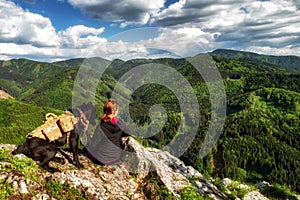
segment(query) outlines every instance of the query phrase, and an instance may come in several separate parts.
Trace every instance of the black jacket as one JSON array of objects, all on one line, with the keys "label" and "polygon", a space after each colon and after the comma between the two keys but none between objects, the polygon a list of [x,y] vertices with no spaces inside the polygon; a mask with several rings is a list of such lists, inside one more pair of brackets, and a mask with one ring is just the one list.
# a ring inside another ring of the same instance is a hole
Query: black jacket
[{"label": "black jacket", "polygon": [[129,130],[121,120],[117,120],[119,121],[115,124],[111,122],[101,122],[96,128],[93,136],[91,142],[92,144],[92,148],[90,152],[94,158],[104,164],[110,164],[120,159],[122,150],[122,143],[121,138],[125,136],[129,136]]}]

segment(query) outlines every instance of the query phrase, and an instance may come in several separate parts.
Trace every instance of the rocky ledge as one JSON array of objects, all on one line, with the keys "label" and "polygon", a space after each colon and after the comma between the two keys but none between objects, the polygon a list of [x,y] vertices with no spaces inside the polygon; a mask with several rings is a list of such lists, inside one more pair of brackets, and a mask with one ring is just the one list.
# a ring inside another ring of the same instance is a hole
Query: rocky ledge
[{"label": "rocky ledge", "polygon": [[[0,157],[0,176],[1,182],[0,199],[69,199],[137,199],[141,200],[146,199],[181,199],[183,191],[193,191],[186,188],[193,188],[201,197],[211,199],[227,199],[232,192],[228,189],[221,191],[215,186],[213,179],[206,178],[196,170],[190,166],[186,166],[182,161],[165,151],[152,148],[145,148],[129,136],[126,141],[126,147],[128,154],[125,155],[122,161],[110,166],[101,166],[94,163],[82,152],[80,152],[79,158],[84,167],[83,169],[77,169],[72,163],[72,155],[67,149],[61,149],[57,156],[65,159],[65,164],[50,162],[50,166],[59,168],[62,172],[49,173],[44,170],[39,169],[33,160],[34,165],[28,161],[30,159],[22,155],[11,156],[10,152],[17,147],[14,145],[0,145],[1,154]],[[242,198],[245,199],[268,199],[256,190],[252,190]],[[8,158],[4,156],[4,150],[9,153]],[[228,180],[221,183],[226,187]],[[26,160],[16,164],[16,160]],[[30,167],[25,170],[28,164]]]}]

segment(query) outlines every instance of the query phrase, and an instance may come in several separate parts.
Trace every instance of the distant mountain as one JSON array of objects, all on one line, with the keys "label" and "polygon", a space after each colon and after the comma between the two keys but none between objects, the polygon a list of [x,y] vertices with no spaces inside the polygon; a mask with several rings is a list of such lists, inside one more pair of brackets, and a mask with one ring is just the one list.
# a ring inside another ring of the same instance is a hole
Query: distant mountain
[{"label": "distant mountain", "polygon": [[54,62],[50,64],[57,65],[65,67],[80,67],[84,62],[88,62],[89,60],[93,60],[93,62],[95,61],[100,62],[104,60],[106,60],[100,57],[93,57],[89,58],[76,58],[60,61]]},{"label": "distant mountain", "polygon": [[[7,61],[0,61],[0,89],[12,96],[17,100],[28,103],[40,106],[46,106],[63,110],[71,108],[72,102],[72,93],[77,73],[81,65],[86,59],[72,59],[64,61],[51,63],[34,61],[26,59],[14,59]],[[111,81],[109,77],[105,76],[102,80],[107,80],[107,85],[102,81],[98,83],[100,77],[95,77],[98,84],[99,90],[96,101],[104,101],[102,97],[107,97],[107,95],[111,90]],[[95,63],[95,68],[97,68],[97,63],[101,63],[104,59],[100,58],[91,58]],[[91,77],[87,77],[85,81],[91,81]],[[93,69],[90,69],[88,73],[93,74]]]},{"label": "distant mountain", "polygon": [[[36,78],[42,78],[51,74],[57,73],[61,71],[62,69],[59,65],[51,64],[53,63],[41,62],[35,61],[27,59],[11,59],[13,60],[4,61],[0,61],[0,68],[1,72],[5,72],[6,70],[7,76],[5,77],[1,76],[1,78],[15,79],[15,81],[21,82],[19,81],[26,80],[31,81],[35,79]],[[14,76],[18,76],[19,77],[14,77]]]},{"label": "distant mountain", "polygon": [[260,63],[267,65],[278,66],[286,68],[290,70],[295,70],[300,71],[300,57],[296,56],[279,56],[265,55],[249,52],[232,50],[224,49],[217,49],[212,52],[212,54],[218,56],[227,58],[231,59],[249,61]]},{"label": "distant mountain", "polygon": [[68,67],[71,66],[80,66],[84,60],[84,58],[73,58],[75,59],[71,59],[60,61],[54,62],[51,64],[55,64]]}]

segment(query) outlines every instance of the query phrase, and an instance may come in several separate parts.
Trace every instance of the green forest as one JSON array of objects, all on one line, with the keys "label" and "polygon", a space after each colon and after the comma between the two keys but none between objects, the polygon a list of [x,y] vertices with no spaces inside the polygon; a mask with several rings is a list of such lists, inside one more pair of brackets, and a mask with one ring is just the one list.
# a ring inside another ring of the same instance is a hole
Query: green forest
[{"label": "green forest", "polygon": [[[300,57],[279,57],[227,50],[217,50],[209,54],[220,72],[226,91],[226,116],[223,130],[217,143],[209,154],[203,158],[199,158],[199,151],[209,127],[211,114],[209,92],[201,74],[185,59],[162,58],[158,59],[138,59],[126,61],[114,60],[106,70],[96,87],[95,102],[98,116],[102,112],[101,107],[106,99],[111,97],[112,92],[120,77],[137,66],[150,63],[170,66],[185,77],[191,85],[198,101],[200,114],[199,127],[196,135],[189,147],[180,158],[207,176],[223,178],[227,177],[244,182],[255,183],[265,180],[273,184],[277,183],[299,193],[300,187]],[[72,92],[77,73],[84,59],[74,59],[61,62],[45,63],[22,59],[16,59],[8,61],[0,61],[0,89],[12,95],[15,99],[0,99],[0,143],[6,143],[21,144],[25,139],[26,135],[42,123],[46,112],[60,113],[72,107]],[[130,102],[130,116],[137,124],[146,125],[152,123],[148,112],[152,105],[161,104],[166,109],[167,119],[161,130],[156,134],[148,138],[137,138],[143,145],[160,148],[164,147],[177,137],[183,143],[185,138],[178,134],[178,129],[182,115],[180,106],[175,94],[168,88],[158,84],[145,84],[133,92]],[[89,82],[98,81],[93,79],[85,79]],[[97,73],[93,71],[88,73]],[[125,118],[129,116],[120,116]]]}]

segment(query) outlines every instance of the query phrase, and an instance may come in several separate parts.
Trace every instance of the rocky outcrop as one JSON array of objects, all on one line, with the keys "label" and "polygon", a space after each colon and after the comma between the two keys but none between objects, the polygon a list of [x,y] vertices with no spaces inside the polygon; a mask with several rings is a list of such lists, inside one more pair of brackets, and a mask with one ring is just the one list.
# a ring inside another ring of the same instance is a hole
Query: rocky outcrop
[{"label": "rocky outcrop", "polygon": [[[87,199],[137,199],[141,200],[146,199],[163,199],[158,189],[168,190],[168,195],[175,199],[180,199],[181,193],[186,187],[193,186],[201,195],[216,199],[228,199],[227,195],[222,192],[213,184],[213,180],[205,178],[202,174],[190,166],[186,166],[183,162],[169,153],[158,149],[150,148],[145,148],[132,138],[127,138],[126,145],[127,154],[123,155],[123,160],[111,166],[101,166],[94,163],[86,156],[84,152],[80,152],[79,158],[84,167],[83,169],[77,169],[71,162],[72,154],[67,150],[61,149],[57,156],[65,159],[65,164],[50,162],[50,166],[59,168],[62,172],[57,172],[52,174],[38,168],[38,170],[29,170],[30,175],[26,172],[15,167],[14,159],[29,159],[22,155],[17,155],[13,157],[9,155],[12,159],[4,159],[0,156],[0,186],[6,188],[2,195],[0,191],[0,198],[3,197],[7,199],[62,199],[67,198],[75,193],[82,198]],[[253,191],[243,198],[246,200],[255,199],[266,199],[260,193]],[[17,147],[14,145],[0,145],[0,149],[6,149],[10,152]]]},{"label": "rocky outcrop", "polygon": [[200,193],[205,194],[210,197],[214,199],[226,199],[227,197],[214,185],[209,181],[203,177],[203,175],[196,170],[190,166],[186,166],[181,160],[173,156],[167,151],[162,151],[158,149],[150,148],[144,148],[132,138],[129,138],[128,145],[129,151],[133,152],[136,154],[138,162],[136,171],[140,180],[146,177],[149,171],[155,171],[160,179],[164,184],[171,192],[175,196],[180,198],[180,192],[186,187],[192,185],[196,187]]},{"label": "rocky outcrop", "polygon": [[[19,199],[29,198],[46,200],[47,199],[55,199],[53,194],[46,189],[47,184],[52,183],[53,187],[58,187],[67,186],[71,188],[74,188],[79,191],[84,199],[142,199],[147,199],[144,194],[140,190],[140,184],[135,177],[130,175],[128,169],[125,168],[126,164],[120,164],[109,166],[102,166],[95,164],[83,153],[78,156],[85,169],[77,169],[74,165],[69,162],[72,157],[72,153],[66,150],[61,150],[57,156],[66,159],[65,164],[50,162],[50,166],[58,168],[63,172],[50,173],[43,170],[39,170],[35,172],[34,176],[40,178],[32,180],[32,178],[25,177],[25,173],[19,170],[15,170],[11,167],[12,163],[0,161],[0,178],[2,182],[9,185],[13,191],[10,198]],[[14,145],[0,145],[0,148],[5,148],[10,152],[17,147]],[[15,157],[22,159],[26,158],[24,155],[16,155]]]}]

